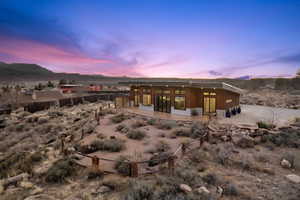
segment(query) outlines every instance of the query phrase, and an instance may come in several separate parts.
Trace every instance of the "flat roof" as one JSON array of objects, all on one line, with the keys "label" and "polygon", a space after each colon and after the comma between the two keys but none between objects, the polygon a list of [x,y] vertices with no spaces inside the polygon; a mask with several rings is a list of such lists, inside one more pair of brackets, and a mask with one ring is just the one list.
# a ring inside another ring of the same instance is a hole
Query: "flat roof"
[{"label": "flat roof", "polygon": [[119,82],[119,84],[133,86],[166,86],[185,87],[204,88],[215,88],[227,90],[235,93],[239,93],[239,94],[243,93],[243,90],[239,88],[223,82],[212,82],[206,81],[208,82],[200,81],[128,81],[124,82]]}]

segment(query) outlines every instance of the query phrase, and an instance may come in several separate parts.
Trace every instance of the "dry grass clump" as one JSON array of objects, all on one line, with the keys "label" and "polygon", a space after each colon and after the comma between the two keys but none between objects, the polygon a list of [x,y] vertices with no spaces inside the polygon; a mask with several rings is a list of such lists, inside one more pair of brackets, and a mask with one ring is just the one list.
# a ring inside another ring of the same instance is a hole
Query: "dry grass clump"
[{"label": "dry grass clump", "polygon": [[171,148],[171,146],[165,141],[161,140],[157,142],[155,146],[155,152],[166,152],[170,150]]},{"label": "dry grass clump", "polygon": [[275,125],[273,124],[261,121],[257,122],[258,127],[261,128],[267,129],[271,129],[275,128]]},{"label": "dry grass clump", "polygon": [[120,123],[125,120],[130,118],[128,117],[130,116],[128,116],[123,113],[119,113],[121,114],[118,114],[110,118],[111,121],[116,124],[119,123]]},{"label": "dry grass clump", "polygon": [[187,128],[177,128],[179,129],[175,129],[172,133],[173,134],[180,137],[190,137],[191,135],[191,130]]},{"label": "dry grass clump", "polygon": [[125,134],[129,132],[129,128],[124,124],[120,124],[118,125],[117,125],[115,129],[117,132],[124,133]]},{"label": "dry grass clump", "polygon": [[126,136],[131,139],[138,140],[142,140],[145,136],[146,138],[146,133],[144,131],[140,130],[135,130],[133,129],[129,131]]},{"label": "dry grass clump", "polygon": [[147,120],[147,124],[150,125],[155,125],[157,122],[157,120],[153,118],[151,118]]},{"label": "dry grass clump", "polygon": [[130,175],[130,166],[128,162],[125,161],[129,161],[128,157],[122,155],[118,157],[117,161],[114,166],[114,167],[119,173],[123,175],[128,176]]},{"label": "dry grass clump", "polygon": [[100,151],[118,152],[119,152],[124,149],[125,149],[125,145],[123,140],[117,139],[106,139],[102,140],[96,140],[92,142],[90,146],[93,151],[93,152]]},{"label": "dry grass clump", "polygon": [[142,127],[147,125],[145,121],[139,120],[135,121],[131,126],[133,128],[137,128]]},{"label": "dry grass clump", "polygon": [[171,121],[161,120],[160,122],[156,123],[156,127],[159,129],[165,130],[169,130],[177,126],[176,122],[175,121]]},{"label": "dry grass clump", "polygon": [[65,178],[69,177],[77,173],[76,172],[75,162],[70,159],[66,159],[68,160],[59,160],[52,165],[48,170],[45,175],[45,181],[49,183],[63,183],[65,180]]},{"label": "dry grass clump", "polygon": [[23,152],[19,152],[21,153],[16,153],[9,155],[1,160],[0,161],[0,179],[5,178],[9,176],[14,176],[21,173],[25,172],[30,174],[32,171],[33,167],[35,164],[43,159],[43,155],[39,152],[36,152],[32,154]]}]

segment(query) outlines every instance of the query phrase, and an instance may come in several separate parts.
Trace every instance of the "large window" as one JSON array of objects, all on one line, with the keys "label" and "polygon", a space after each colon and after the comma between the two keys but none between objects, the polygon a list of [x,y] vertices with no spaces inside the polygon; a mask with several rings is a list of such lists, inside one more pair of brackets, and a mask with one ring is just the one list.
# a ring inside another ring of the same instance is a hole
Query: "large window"
[{"label": "large window", "polygon": [[149,94],[143,94],[143,105],[148,106],[152,105],[151,104],[151,95]]},{"label": "large window", "polygon": [[184,110],[186,109],[185,100],[185,96],[175,96],[174,107],[175,109],[180,110]]},{"label": "large window", "polygon": [[176,89],[175,92],[176,95],[184,95],[185,94],[185,90],[180,89]]}]

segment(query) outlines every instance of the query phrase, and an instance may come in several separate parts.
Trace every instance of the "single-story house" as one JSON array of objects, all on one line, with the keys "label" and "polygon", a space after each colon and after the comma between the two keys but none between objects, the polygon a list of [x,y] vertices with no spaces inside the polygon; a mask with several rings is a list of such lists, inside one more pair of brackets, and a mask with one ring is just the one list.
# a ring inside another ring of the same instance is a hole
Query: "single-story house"
[{"label": "single-story house", "polygon": [[200,82],[188,81],[129,81],[127,82],[120,82],[120,84],[130,86],[130,96],[129,98],[130,106],[134,106],[144,110],[161,112],[184,115],[210,115],[225,116],[233,110],[240,109],[240,97],[242,90],[234,86],[221,82],[208,82],[204,81]]}]

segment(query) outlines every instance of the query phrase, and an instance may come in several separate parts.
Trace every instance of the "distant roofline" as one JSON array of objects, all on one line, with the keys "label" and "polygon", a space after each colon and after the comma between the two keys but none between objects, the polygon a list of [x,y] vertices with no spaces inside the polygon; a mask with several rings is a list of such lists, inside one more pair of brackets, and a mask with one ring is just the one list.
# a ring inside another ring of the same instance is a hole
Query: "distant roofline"
[{"label": "distant roofline", "polygon": [[126,81],[122,82],[119,82],[119,84],[124,85],[135,86],[133,85],[140,86],[167,86],[165,85],[172,86],[190,87],[203,88],[215,88],[227,90],[235,93],[239,93],[239,94],[243,93],[243,90],[237,87],[231,85],[224,82],[219,82],[205,81],[207,82],[201,81],[202,82],[194,81]]}]

